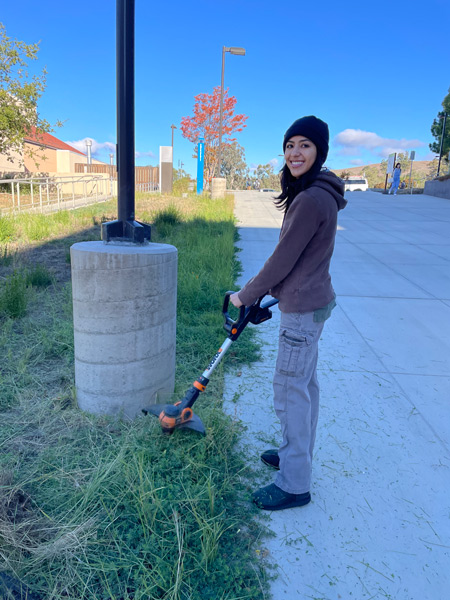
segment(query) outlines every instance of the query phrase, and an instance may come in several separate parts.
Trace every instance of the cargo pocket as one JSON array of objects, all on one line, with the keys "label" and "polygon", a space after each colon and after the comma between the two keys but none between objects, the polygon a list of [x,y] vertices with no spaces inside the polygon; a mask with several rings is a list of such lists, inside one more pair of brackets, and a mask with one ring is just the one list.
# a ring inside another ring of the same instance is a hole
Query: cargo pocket
[{"label": "cargo pocket", "polygon": [[286,330],[281,330],[279,340],[279,348],[276,366],[276,369],[280,374],[290,376],[301,376],[305,373],[306,360],[310,350],[314,336],[312,333],[306,332],[299,333]]}]

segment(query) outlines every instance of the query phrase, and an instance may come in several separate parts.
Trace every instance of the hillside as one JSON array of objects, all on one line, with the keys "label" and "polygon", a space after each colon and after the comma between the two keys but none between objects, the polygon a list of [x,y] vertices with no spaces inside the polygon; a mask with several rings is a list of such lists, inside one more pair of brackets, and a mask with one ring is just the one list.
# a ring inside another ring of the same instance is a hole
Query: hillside
[{"label": "hillside", "polygon": [[[369,181],[369,185],[372,187],[383,184],[384,185],[386,173],[382,168],[380,163],[372,164],[342,169],[332,169],[330,170],[339,176],[344,172],[348,173],[352,176],[365,174]],[[437,161],[414,161],[412,171],[412,179],[415,183],[415,187],[422,187],[426,179],[430,178],[430,174],[437,166]],[[409,168],[402,171],[402,179],[409,183],[410,170]],[[441,172],[443,175],[444,171],[441,164]]]}]

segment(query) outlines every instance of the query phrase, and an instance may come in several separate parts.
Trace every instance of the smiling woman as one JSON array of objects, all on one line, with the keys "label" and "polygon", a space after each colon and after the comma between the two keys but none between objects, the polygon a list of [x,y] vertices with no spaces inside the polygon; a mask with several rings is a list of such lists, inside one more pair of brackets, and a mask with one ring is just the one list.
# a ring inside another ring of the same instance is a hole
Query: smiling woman
[{"label": "smiling woman", "polygon": [[329,270],[337,226],[337,212],[346,206],[342,181],[330,171],[320,172],[327,156],[329,135],[327,124],[312,115],[294,122],[285,133],[283,144],[285,163],[281,177],[282,191],[276,202],[285,214],[277,246],[258,274],[229,299],[236,306],[251,306],[260,297],[267,293],[279,299],[281,315],[278,354],[273,382],[275,411],[280,420],[283,441],[279,449],[269,449],[260,456],[263,463],[278,470],[275,482],[254,492],[253,499],[257,506],[266,510],[280,510],[310,503],[311,466],[319,408],[319,389],[316,372],[318,355],[318,343],[324,325],[336,303]]}]

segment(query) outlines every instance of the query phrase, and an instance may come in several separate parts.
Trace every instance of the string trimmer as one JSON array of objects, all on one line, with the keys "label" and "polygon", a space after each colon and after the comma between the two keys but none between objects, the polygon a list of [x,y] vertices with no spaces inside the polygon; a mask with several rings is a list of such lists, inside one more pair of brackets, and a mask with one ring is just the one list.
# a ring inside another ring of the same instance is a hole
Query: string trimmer
[{"label": "string trimmer", "polygon": [[150,414],[159,418],[163,433],[171,435],[176,429],[192,429],[204,435],[206,431],[201,419],[193,412],[192,407],[201,392],[204,392],[209,381],[210,376],[221,361],[233,342],[237,340],[249,322],[256,325],[272,318],[270,307],[278,303],[278,299],[272,298],[261,305],[264,295],[250,307],[244,306],[240,307],[239,317],[236,321],[231,318],[228,311],[230,296],[233,292],[226,292],[222,310],[224,321],[224,328],[228,335],[224,342],[212,359],[206,369],[187,392],[182,400],[174,404],[165,404],[153,405],[143,410],[144,414]]}]

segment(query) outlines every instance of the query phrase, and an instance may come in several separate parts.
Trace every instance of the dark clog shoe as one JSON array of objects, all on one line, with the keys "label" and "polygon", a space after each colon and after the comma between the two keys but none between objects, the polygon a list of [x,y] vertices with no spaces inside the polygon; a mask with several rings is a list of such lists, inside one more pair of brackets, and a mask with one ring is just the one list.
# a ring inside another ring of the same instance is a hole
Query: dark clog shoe
[{"label": "dark clog shoe", "polygon": [[279,462],[278,450],[274,449],[269,449],[262,453],[261,457],[261,461],[265,464],[275,469],[279,470]]},{"label": "dark clog shoe", "polygon": [[311,501],[311,496],[309,492],[301,494],[291,494],[284,491],[273,483],[258,490],[252,494],[252,500],[258,507],[264,510],[274,511],[289,508],[303,506],[307,504]]}]

